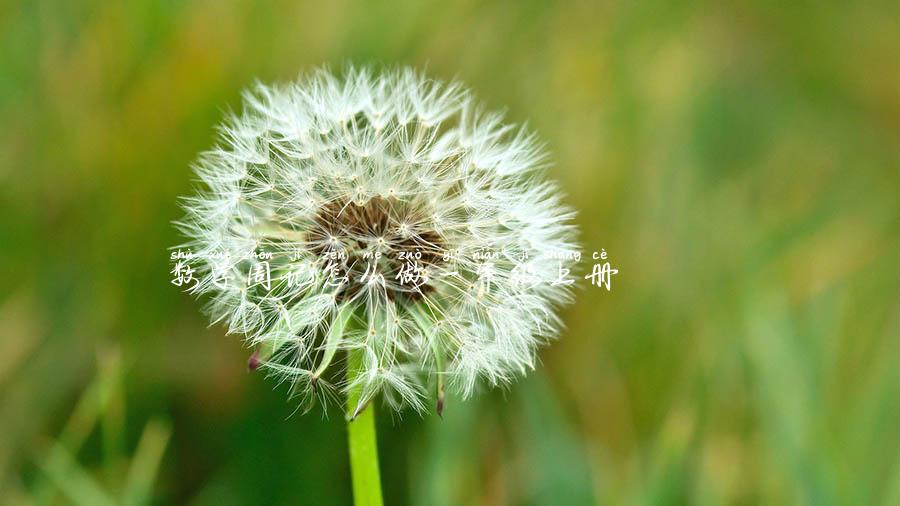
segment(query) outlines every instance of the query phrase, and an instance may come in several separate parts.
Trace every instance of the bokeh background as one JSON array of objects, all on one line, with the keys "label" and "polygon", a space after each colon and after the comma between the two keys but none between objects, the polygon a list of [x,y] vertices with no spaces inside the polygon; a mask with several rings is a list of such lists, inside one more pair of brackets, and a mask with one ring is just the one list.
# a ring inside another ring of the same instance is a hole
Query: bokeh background
[{"label": "bokeh background", "polygon": [[504,391],[485,392],[468,404],[450,400],[444,416],[379,418],[384,490],[391,505],[770,504],[900,504],[900,10],[898,2],[638,1],[365,2],[348,0],[248,3],[231,0],[99,2],[33,1],[0,3],[0,504],[344,505],[351,502],[343,422],[339,413],[299,415],[273,383],[246,371],[247,349],[219,326],[208,327],[197,302],[170,284],[168,248],[179,240],[169,222],[180,215],[175,198],[191,188],[190,161],[214,141],[214,125],[240,104],[240,91],[255,81],[286,81],[321,64],[412,64],[439,78],[460,78],[491,107],[507,107],[509,120],[529,123],[547,142],[556,165],[551,171],[577,209],[586,250],[605,248],[618,271],[610,292],[583,283],[576,303],[564,311],[569,330],[543,352],[536,372]]}]

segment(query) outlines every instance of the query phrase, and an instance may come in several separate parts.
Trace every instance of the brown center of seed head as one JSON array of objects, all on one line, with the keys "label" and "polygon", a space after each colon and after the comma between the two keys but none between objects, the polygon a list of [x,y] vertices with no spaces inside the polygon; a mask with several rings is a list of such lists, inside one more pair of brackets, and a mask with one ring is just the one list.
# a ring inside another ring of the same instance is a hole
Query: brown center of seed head
[{"label": "brown center of seed head", "polygon": [[313,251],[328,264],[337,265],[338,276],[348,278],[341,286],[338,297],[344,299],[355,296],[365,284],[374,278],[379,285],[383,279],[386,295],[391,300],[402,298],[416,300],[434,290],[432,279],[442,261],[444,250],[441,236],[433,229],[423,226],[426,221],[422,207],[405,203],[392,196],[386,197],[376,196],[363,203],[354,201],[338,200],[327,203],[318,210],[309,234]]}]

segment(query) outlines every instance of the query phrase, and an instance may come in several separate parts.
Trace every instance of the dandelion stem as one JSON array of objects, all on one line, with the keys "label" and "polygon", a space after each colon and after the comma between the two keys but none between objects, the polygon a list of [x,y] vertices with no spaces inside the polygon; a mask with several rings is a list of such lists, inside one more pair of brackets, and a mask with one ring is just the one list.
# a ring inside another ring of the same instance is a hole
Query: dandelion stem
[{"label": "dandelion stem", "polygon": [[[359,404],[361,387],[355,387],[349,392],[347,406],[347,419],[349,452],[354,502],[355,506],[383,506],[380,478],[375,421],[375,406],[370,402],[359,412]],[[347,372],[348,381],[352,382],[361,369],[362,355],[362,350],[353,350],[349,352]]]}]

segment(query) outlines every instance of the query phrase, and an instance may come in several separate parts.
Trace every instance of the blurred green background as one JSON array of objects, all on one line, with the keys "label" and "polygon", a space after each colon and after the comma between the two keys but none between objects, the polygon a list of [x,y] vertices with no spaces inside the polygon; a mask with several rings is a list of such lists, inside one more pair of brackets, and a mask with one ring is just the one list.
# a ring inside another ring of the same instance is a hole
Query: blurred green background
[{"label": "blurred green background", "polygon": [[167,248],[179,240],[169,222],[180,215],[175,198],[190,191],[192,158],[214,142],[214,128],[227,110],[240,109],[240,91],[255,81],[284,81],[321,64],[363,63],[412,64],[439,78],[461,78],[491,107],[507,107],[511,121],[527,121],[547,141],[555,162],[552,172],[578,210],[585,248],[607,251],[616,269],[611,292],[581,283],[577,303],[565,310],[568,331],[543,352],[537,371],[505,391],[486,392],[467,404],[450,399],[444,417],[379,418],[384,491],[391,505],[770,504],[900,504],[900,5],[896,2],[674,2],[669,0],[580,2],[267,2],[207,1],[57,2],[0,2],[0,429],[0,504],[338,505],[351,503],[343,423],[340,413],[296,415],[282,388],[246,370],[247,349],[220,326],[208,327],[197,302],[170,284]]}]

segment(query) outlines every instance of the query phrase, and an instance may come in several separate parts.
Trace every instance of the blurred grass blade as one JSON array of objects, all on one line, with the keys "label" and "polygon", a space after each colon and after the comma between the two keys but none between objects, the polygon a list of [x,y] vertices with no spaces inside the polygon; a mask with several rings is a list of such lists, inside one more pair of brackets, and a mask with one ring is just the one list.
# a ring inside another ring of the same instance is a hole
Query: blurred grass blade
[{"label": "blurred grass blade", "polygon": [[58,487],[69,500],[76,505],[91,506],[114,506],[116,503],[84,469],[80,467],[71,454],[58,442],[53,443],[49,452],[39,465],[51,482]]},{"label": "blurred grass blade", "polygon": [[147,503],[151,495],[152,485],[155,480],[166,448],[171,435],[171,425],[165,421],[154,419],[147,423],[140,439],[138,446],[127,475],[122,502],[127,506],[135,506]]},{"label": "blurred grass blade", "polygon": [[96,378],[89,386],[79,400],[72,414],[63,429],[59,437],[59,442],[71,451],[78,452],[84,441],[93,430],[100,416],[105,413],[119,381],[118,377],[121,373],[121,356],[118,350],[114,349],[100,355],[98,359],[99,365],[99,371]]},{"label": "blurred grass blade", "polygon": [[[97,425],[97,421],[106,411],[118,383],[121,372],[121,355],[116,347],[103,353],[98,353],[98,373],[79,399],[73,411],[58,437],[58,445],[60,445],[73,455],[78,453],[87,438]],[[35,500],[39,504],[46,504],[51,502],[54,489],[44,480],[38,480],[33,487]]]},{"label": "blurred grass blade", "polygon": [[117,373],[110,376],[109,397],[105,402],[101,415],[100,424],[105,471],[110,479],[114,478],[124,455],[123,440],[125,433],[125,411],[126,405],[124,387],[124,373],[120,365],[116,363]]}]

